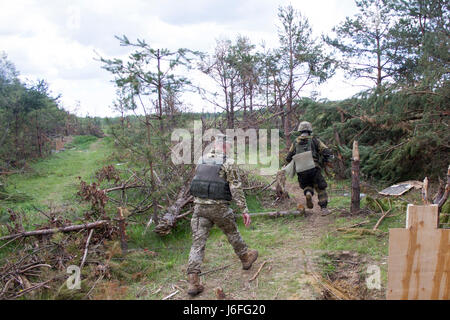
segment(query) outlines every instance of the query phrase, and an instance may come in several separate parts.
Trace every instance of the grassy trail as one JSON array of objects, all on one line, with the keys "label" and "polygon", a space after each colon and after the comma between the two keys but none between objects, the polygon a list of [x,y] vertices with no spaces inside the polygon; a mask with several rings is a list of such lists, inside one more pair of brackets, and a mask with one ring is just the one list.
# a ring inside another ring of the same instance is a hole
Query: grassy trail
[{"label": "grassy trail", "polygon": [[90,181],[95,171],[100,168],[108,162],[107,158],[111,151],[104,139],[97,139],[93,137],[81,138],[77,137],[68,150],[54,154],[45,159],[43,159],[31,164],[31,169],[29,173],[13,175],[9,177],[8,182],[7,191],[12,192],[17,192],[28,195],[31,199],[15,204],[3,203],[3,207],[10,207],[14,209],[21,209],[27,211],[35,211],[31,206],[46,207],[58,207],[65,206],[74,207],[79,200],[76,197],[77,187],[79,184],[79,177],[86,181]]},{"label": "grassy trail", "polygon": [[[238,219],[238,227],[248,246],[259,250],[260,256],[252,269],[245,272],[223,233],[216,226],[212,230],[207,244],[203,270],[208,271],[224,268],[201,277],[206,289],[198,298],[203,299],[216,299],[215,288],[222,287],[228,299],[321,299],[320,287],[309,271],[335,270],[338,266],[323,255],[332,252],[349,250],[366,257],[368,262],[382,265],[383,287],[386,281],[385,259],[387,252],[387,236],[380,238],[374,236],[350,237],[336,232],[336,228],[360,222],[368,217],[363,216],[349,217],[340,215],[339,210],[345,210],[349,204],[349,196],[337,194],[333,190],[349,189],[348,181],[338,183],[331,180],[329,184],[331,216],[321,217],[318,210],[313,210],[303,217],[255,218],[250,228],[245,228],[242,219]],[[99,283],[93,297],[99,299],[161,299],[177,290],[180,292],[171,299],[191,299],[187,294],[186,271],[191,241],[190,223],[188,218],[179,223],[176,230],[164,238],[152,232],[153,225],[144,233],[145,223],[130,223],[127,229],[130,251],[125,257],[120,254],[111,260],[111,271],[113,278]],[[105,165],[112,163],[109,156],[113,150],[107,139],[82,139],[73,143],[73,148],[32,164],[30,173],[12,176],[8,179],[8,190],[29,194],[32,199],[16,204],[0,204],[4,206],[35,213],[33,206],[71,208],[63,212],[82,213],[86,207],[76,195],[79,177],[90,183],[96,171]],[[287,189],[292,199],[282,205],[293,208],[304,201],[303,193],[294,179],[287,182]],[[272,205],[260,197],[248,194],[247,201],[250,212],[279,209],[277,204]],[[388,227],[402,226],[404,218],[400,215],[394,218],[387,218],[380,230],[387,231]],[[264,262],[265,264],[256,280],[250,281]],[[370,217],[373,225],[379,217]],[[39,214],[29,220],[39,219]],[[273,177],[264,177],[266,182]]]}]

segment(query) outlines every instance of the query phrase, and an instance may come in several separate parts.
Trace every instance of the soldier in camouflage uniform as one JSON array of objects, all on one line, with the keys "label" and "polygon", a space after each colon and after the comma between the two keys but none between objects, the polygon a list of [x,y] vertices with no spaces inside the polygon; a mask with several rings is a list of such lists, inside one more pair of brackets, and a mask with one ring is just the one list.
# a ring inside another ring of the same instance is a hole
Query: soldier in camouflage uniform
[{"label": "soldier in camouflage uniform", "polygon": [[191,222],[193,241],[189,257],[187,272],[189,285],[188,294],[195,296],[204,290],[199,280],[199,276],[204,255],[206,242],[211,228],[215,224],[225,233],[236,254],[240,259],[245,270],[249,269],[257,258],[258,254],[257,250],[249,250],[238,229],[233,211],[228,207],[232,198],[243,213],[244,223],[247,228],[251,222],[244,194],[242,188],[239,170],[233,159],[225,158],[227,144],[216,143],[215,152],[204,156],[197,167],[195,176],[191,185],[191,192],[194,197],[194,211]]},{"label": "soldier in camouflage uniform", "polygon": [[317,193],[322,215],[327,215],[330,213],[327,207],[328,201],[328,197],[326,192],[327,184],[321,172],[321,167],[329,163],[333,156],[331,150],[318,138],[312,135],[312,125],[308,122],[304,121],[299,124],[298,131],[300,134],[293,143],[290,148],[286,160],[288,163],[292,161],[293,157],[309,147],[313,158],[315,167],[307,171],[303,172],[297,174],[299,183],[304,192],[307,202],[307,207],[311,209],[313,208],[312,198],[314,194],[314,189]]}]

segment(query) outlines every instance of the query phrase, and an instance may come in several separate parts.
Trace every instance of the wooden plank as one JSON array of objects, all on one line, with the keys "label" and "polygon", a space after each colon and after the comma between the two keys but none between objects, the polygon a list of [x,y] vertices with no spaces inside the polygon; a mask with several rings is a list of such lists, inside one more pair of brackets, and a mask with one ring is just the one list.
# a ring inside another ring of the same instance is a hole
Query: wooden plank
[{"label": "wooden plank", "polygon": [[412,184],[408,184],[404,183],[402,184],[396,184],[384,189],[383,190],[379,192],[379,194],[389,196],[398,196],[402,195],[414,187],[413,186]]},{"label": "wooden plank", "polygon": [[450,296],[450,230],[444,229],[438,229],[438,205],[417,206],[408,205],[407,212],[407,229],[390,229],[388,269],[388,278],[387,299],[401,300],[420,299],[441,299],[448,300]]}]

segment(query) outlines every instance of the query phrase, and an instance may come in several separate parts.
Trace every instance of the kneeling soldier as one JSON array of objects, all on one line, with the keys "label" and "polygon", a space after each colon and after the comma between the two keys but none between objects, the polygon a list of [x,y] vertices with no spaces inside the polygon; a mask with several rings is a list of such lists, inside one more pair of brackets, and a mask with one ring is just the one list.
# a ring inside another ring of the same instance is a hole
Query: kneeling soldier
[{"label": "kneeling soldier", "polygon": [[194,296],[202,292],[204,288],[200,283],[199,277],[201,265],[203,260],[206,242],[211,228],[216,224],[226,235],[236,254],[240,258],[244,270],[249,269],[258,257],[258,250],[249,250],[238,229],[233,211],[229,208],[230,200],[234,200],[243,213],[244,223],[247,228],[251,221],[241,183],[239,171],[233,160],[226,157],[226,153],[228,145],[216,142],[214,153],[210,153],[203,157],[197,166],[195,176],[192,182],[190,191],[194,198],[194,211],[191,222],[193,241],[189,257],[187,272],[189,285],[188,294]]}]

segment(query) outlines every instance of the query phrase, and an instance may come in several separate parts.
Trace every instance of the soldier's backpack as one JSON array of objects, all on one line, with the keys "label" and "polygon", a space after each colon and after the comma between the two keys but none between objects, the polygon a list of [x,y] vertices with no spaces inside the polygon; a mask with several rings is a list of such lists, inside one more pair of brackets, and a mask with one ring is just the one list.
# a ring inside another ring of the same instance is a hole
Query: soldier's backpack
[{"label": "soldier's backpack", "polygon": [[315,165],[313,156],[312,143],[312,139],[307,139],[307,143],[301,144],[303,143],[297,143],[296,148],[296,153],[292,158],[294,162],[295,167],[295,171],[298,173],[303,173],[310,170],[315,168]]},{"label": "soldier's backpack", "polygon": [[196,172],[194,177],[191,183],[190,190],[191,194],[195,197],[204,198],[215,200],[225,200],[229,201],[233,199],[230,191],[229,184],[226,180],[219,176],[219,172],[222,166],[222,163],[216,163],[207,159],[203,159],[201,164],[197,165]]}]

